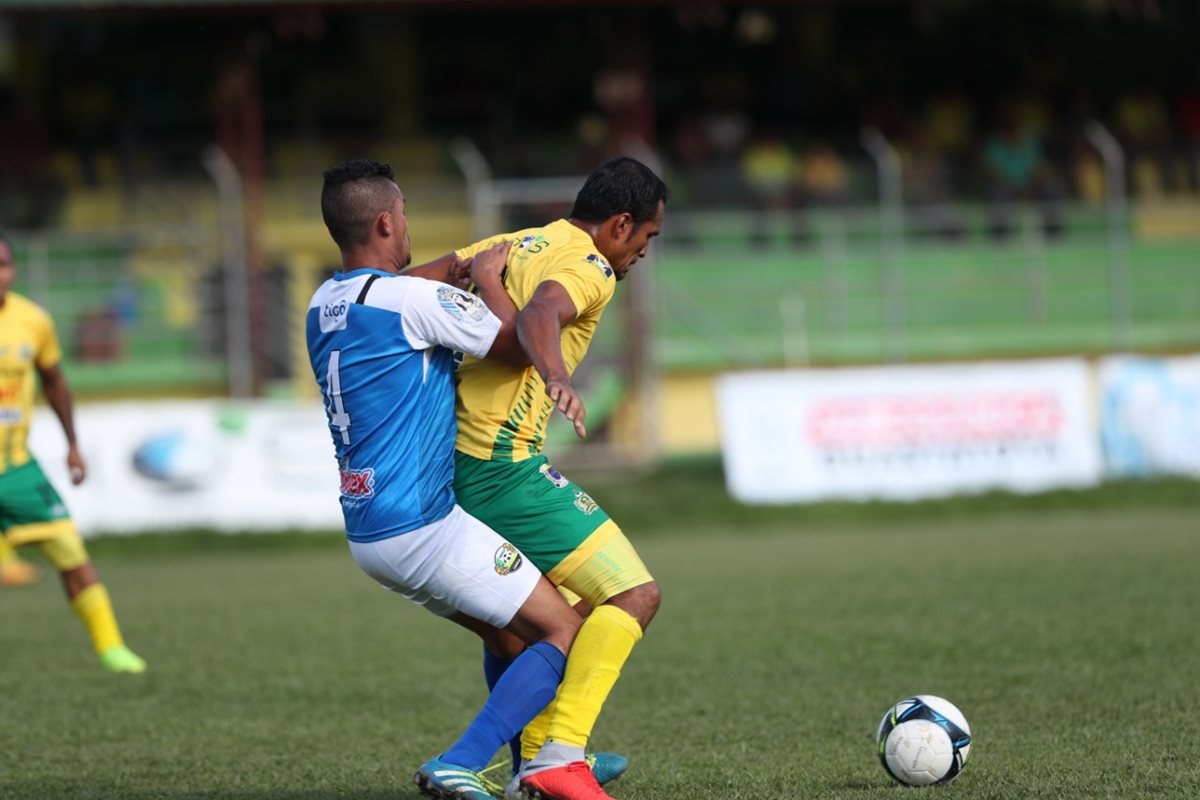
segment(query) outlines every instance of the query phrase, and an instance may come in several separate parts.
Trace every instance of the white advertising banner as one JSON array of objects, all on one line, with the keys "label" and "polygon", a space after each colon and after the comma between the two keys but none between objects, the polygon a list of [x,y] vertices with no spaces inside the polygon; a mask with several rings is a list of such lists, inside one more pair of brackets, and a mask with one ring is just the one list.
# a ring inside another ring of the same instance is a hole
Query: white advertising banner
[{"label": "white advertising banner", "polygon": [[1100,429],[1108,470],[1115,476],[1187,475],[1200,477],[1200,355],[1172,358],[1112,357],[1102,360],[1099,366],[1101,409]]},{"label": "white advertising banner", "polygon": [[58,421],[47,407],[36,410],[30,440],[31,450],[59,492],[83,534],[149,532],[185,528],[200,528],[233,531],[302,529],[341,530],[338,473],[323,409],[318,401],[302,405],[258,401],[247,403],[220,401],[163,401],[81,405],[75,411],[77,435],[90,472],[84,484],[72,487],[65,464],[66,444]]},{"label": "white advertising banner", "polygon": [[1102,461],[1095,431],[1088,365],[1081,358],[1011,362],[735,373],[721,376],[716,387],[726,481],[732,496],[746,503],[781,503],[836,499],[915,499],[997,489],[1028,491],[1094,485],[1102,478]]}]

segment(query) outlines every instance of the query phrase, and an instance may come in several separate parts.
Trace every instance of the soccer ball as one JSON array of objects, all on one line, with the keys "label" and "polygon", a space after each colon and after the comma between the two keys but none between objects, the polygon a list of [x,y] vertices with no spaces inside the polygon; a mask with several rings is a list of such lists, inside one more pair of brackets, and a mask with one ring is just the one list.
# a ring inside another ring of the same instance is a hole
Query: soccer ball
[{"label": "soccer ball", "polygon": [[969,726],[959,709],[943,698],[931,695],[917,695],[900,701],[887,711],[880,723],[877,733],[877,748],[881,763],[890,776],[900,783],[911,786],[946,784],[954,779],[964,768],[970,750],[971,736]]}]

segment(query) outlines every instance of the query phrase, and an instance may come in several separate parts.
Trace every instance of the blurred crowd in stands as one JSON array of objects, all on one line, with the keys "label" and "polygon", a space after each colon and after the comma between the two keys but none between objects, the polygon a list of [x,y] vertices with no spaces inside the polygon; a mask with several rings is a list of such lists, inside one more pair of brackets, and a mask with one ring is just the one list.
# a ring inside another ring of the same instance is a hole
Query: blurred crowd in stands
[{"label": "blurred crowd in stands", "polygon": [[[961,92],[937,94],[915,109],[896,99],[884,99],[862,109],[861,122],[881,132],[900,157],[905,205],[928,208],[931,213],[955,201],[989,202],[1000,209],[1025,201],[1044,208],[1048,230],[1054,230],[1056,209],[1063,202],[1101,203],[1106,192],[1104,163],[1085,129],[1090,120],[1099,120],[1119,142],[1125,155],[1127,192],[1132,198],[1200,197],[1200,89],[1168,98],[1150,88],[1121,94],[1105,108],[1096,108],[1083,92],[1064,108],[1054,106],[1044,97],[1028,92],[982,108]],[[686,112],[666,130],[658,131],[657,157],[671,177],[677,204],[695,208],[807,209],[876,203],[876,169],[854,132],[787,128],[774,124],[761,125],[742,108],[724,107]],[[25,97],[8,97],[0,124],[0,181],[5,186],[0,217],[23,228],[52,225],[67,188],[129,179],[129,171],[121,168],[119,143],[97,130],[91,121],[104,118],[105,94],[82,87],[68,105],[73,118],[67,148],[38,121]],[[584,163],[628,146],[608,138],[605,118],[591,113],[580,120],[577,142],[557,145],[564,170],[582,170]],[[997,217],[996,226],[1005,227],[1012,221]],[[525,147],[539,147],[535,137]],[[456,177],[447,160],[448,177]]]},{"label": "blurred crowd in stands", "polygon": [[[1055,108],[1042,96],[1024,93],[982,109],[961,93],[938,94],[916,109],[889,98],[864,110],[862,123],[883,133],[900,158],[905,204],[930,207],[961,200],[989,201],[1001,205],[1024,200],[1049,205],[1063,200],[1102,203],[1106,192],[1104,166],[1096,146],[1086,135],[1088,122],[1098,121],[1119,141],[1125,157],[1127,192],[1134,198],[1149,199],[1167,196],[1200,196],[1200,89],[1168,99],[1149,89],[1120,95],[1109,109],[1097,109],[1082,93],[1069,108]],[[840,140],[821,130],[793,131],[760,126],[736,108],[685,116],[669,134],[664,150],[691,203],[704,207],[744,203],[764,208],[828,207],[875,200],[875,167],[857,140],[844,135]]]},{"label": "blurred crowd in stands", "polygon": [[[862,129],[874,128],[894,147],[902,166],[904,202],[934,215],[950,203],[989,203],[998,231],[1013,224],[1005,215],[1013,203],[1035,203],[1052,233],[1064,203],[1102,203],[1108,191],[1104,165],[1086,126],[1096,119],[1115,137],[1124,152],[1126,193],[1137,200],[1200,196],[1200,70],[1193,54],[1200,14],[1188,0],[1033,4],[1019,12],[983,0],[941,4],[905,0],[776,4],[763,8],[706,0],[674,7],[557,10],[553,15],[524,7],[468,14],[451,7],[371,14],[311,9],[181,20],[169,14],[22,18],[0,29],[0,226],[31,228],[59,225],[70,193],[179,179],[207,182],[198,154],[226,130],[262,129],[260,160],[266,181],[309,178],[327,160],[354,155],[387,155],[398,142],[410,142],[413,162],[461,185],[463,176],[448,153],[455,137],[472,137],[499,177],[586,174],[601,157],[620,151],[654,159],[671,179],[675,207],[797,209],[869,206],[879,202],[876,166],[861,142]],[[515,58],[495,31],[501,23],[530,33],[534,57]],[[461,54],[462,41],[474,42],[469,59]]]}]

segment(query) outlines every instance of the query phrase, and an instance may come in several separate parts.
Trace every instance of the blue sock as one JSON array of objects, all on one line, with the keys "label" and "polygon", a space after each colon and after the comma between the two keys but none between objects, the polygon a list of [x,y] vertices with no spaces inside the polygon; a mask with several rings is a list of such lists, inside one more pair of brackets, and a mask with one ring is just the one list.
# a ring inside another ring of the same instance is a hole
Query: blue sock
[{"label": "blue sock", "polygon": [[484,646],[484,653],[483,667],[485,679],[489,692],[493,689],[500,678],[516,659],[504,659],[494,654]]},{"label": "blue sock", "polygon": [[[494,654],[485,646],[483,665],[485,679],[489,692],[493,689],[500,678],[513,662],[515,659],[504,659]],[[520,732],[509,741],[512,763],[512,771],[515,776],[520,767],[521,761],[521,749]]]},{"label": "blue sock", "polygon": [[562,678],[566,657],[551,644],[540,642],[530,647],[517,658],[497,681],[486,703],[461,738],[440,759],[473,770],[482,770],[502,745],[514,737],[553,699]]}]

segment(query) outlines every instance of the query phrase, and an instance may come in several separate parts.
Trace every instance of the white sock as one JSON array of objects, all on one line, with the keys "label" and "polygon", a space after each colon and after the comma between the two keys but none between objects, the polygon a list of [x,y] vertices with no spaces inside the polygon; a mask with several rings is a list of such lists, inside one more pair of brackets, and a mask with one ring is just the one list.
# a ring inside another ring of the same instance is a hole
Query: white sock
[{"label": "white sock", "polygon": [[528,776],[547,769],[564,766],[569,763],[584,760],[584,747],[547,740],[533,759],[521,766],[521,776]]}]

